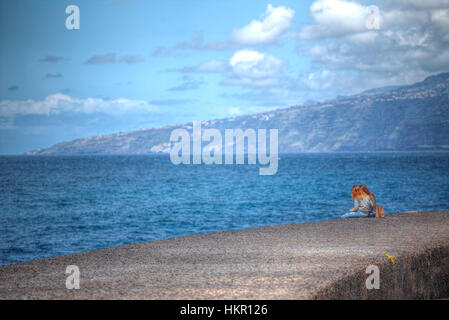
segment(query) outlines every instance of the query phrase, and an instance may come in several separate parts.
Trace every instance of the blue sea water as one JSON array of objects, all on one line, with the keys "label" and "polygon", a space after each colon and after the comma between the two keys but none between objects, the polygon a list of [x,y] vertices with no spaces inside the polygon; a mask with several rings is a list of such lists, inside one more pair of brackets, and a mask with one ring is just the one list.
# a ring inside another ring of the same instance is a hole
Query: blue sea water
[{"label": "blue sea water", "polygon": [[316,154],[280,155],[278,174],[271,176],[259,176],[259,165],[173,165],[168,156],[100,156],[44,157],[6,156],[0,157],[0,264],[9,264],[44,257],[73,253],[150,240],[156,240],[191,234],[240,229],[268,225],[296,223],[338,218],[353,206],[349,193],[353,185],[364,183],[376,194],[379,203],[385,207],[387,214],[411,210],[449,210],[449,153],[372,153],[362,154]]}]

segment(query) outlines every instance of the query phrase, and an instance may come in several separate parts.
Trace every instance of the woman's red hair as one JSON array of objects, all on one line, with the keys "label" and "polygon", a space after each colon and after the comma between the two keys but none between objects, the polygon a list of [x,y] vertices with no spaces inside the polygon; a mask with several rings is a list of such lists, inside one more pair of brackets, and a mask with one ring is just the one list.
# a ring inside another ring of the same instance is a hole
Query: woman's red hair
[{"label": "woman's red hair", "polygon": [[351,194],[352,199],[353,199],[357,198],[360,190],[360,187],[355,185],[352,187]]},{"label": "woman's red hair", "polygon": [[363,185],[360,185],[361,190],[367,194],[370,195],[372,194],[370,190],[368,189],[366,185],[362,184]]},{"label": "woman's red hair", "polygon": [[358,198],[356,199],[361,199],[370,194],[365,191],[359,186],[353,186],[351,191],[351,195],[353,199]]}]

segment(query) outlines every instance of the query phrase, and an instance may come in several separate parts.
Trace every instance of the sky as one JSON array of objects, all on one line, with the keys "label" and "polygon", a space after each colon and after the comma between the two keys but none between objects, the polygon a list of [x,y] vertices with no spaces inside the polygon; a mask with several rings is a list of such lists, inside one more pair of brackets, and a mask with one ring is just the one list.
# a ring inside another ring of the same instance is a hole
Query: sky
[{"label": "sky", "polygon": [[[261,112],[354,94],[373,88],[417,82],[432,74],[449,71],[449,0],[386,0],[370,1],[336,0],[237,1],[173,0],[0,0],[0,154],[18,154],[74,139],[200,120],[207,120]],[[65,12],[70,4],[79,7],[79,29],[67,29],[66,20],[73,24],[72,11]]]}]

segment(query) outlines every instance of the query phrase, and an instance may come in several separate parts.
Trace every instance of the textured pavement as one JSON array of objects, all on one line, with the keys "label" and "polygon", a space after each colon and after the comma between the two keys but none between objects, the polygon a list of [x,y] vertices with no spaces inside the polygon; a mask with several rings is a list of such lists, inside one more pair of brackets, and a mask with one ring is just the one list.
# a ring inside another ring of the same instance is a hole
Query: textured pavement
[{"label": "textured pavement", "polygon": [[[0,267],[0,299],[313,299],[371,299],[433,298],[444,297],[449,287],[449,211],[394,214],[382,219],[345,219],[258,228],[197,235],[117,247],[14,264]],[[365,280],[368,276],[365,271],[368,265],[379,266],[381,288],[377,290],[366,290]],[[77,265],[80,271],[80,289],[68,290],[65,285],[68,276],[65,271],[68,265]],[[386,256],[383,252],[394,257],[394,263]]]}]

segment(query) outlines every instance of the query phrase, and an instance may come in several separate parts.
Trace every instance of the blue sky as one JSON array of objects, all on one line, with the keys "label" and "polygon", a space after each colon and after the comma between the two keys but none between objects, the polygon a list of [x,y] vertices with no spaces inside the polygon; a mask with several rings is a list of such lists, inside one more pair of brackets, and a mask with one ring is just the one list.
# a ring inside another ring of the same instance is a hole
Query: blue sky
[{"label": "blue sky", "polygon": [[[369,88],[420,81],[428,75],[448,70],[449,6],[446,0],[430,0],[423,3],[417,0],[365,1],[336,0],[284,1],[218,1],[70,0],[1,0],[0,5],[0,154],[15,154],[49,146],[55,143],[83,137],[185,122],[218,118],[265,111],[304,103],[311,100],[320,101],[340,95],[353,94]],[[80,10],[80,30],[67,30],[65,8],[76,4]],[[373,15],[369,5],[378,7],[378,15]],[[379,25],[366,24],[374,16]]]}]

